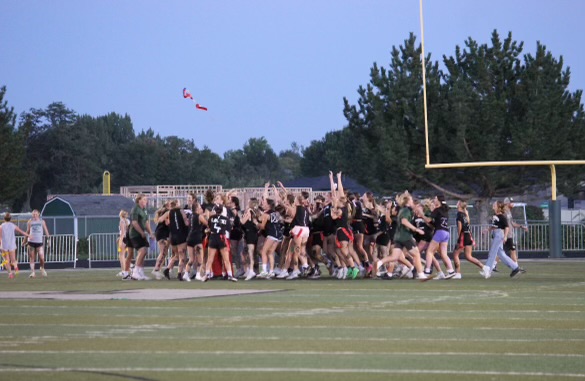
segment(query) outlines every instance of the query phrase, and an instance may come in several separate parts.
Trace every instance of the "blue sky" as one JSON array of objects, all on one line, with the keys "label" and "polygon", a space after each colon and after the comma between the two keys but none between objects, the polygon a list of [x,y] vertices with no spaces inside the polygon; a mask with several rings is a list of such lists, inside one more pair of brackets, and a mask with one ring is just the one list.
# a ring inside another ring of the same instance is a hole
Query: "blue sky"
[{"label": "blue sky", "polygon": [[[342,113],[344,96],[355,103],[358,86],[367,84],[372,63],[388,66],[392,46],[399,46],[413,31],[420,39],[419,0],[302,0],[290,1],[268,0],[225,1],[171,0],[0,0],[0,85],[7,85],[6,100],[18,113],[59,101],[80,114],[98,116],[113,112],[130,115],[136,131],[151,129],[163,136],[174,135],[193,140],[198,148],[206,146],[221,155],[228,150],[242,148],[249,138],[264,136],[276,152],[290,148],[292,141],[304,146],[347,124]],[[514,40],[525,42],[524,53],[534,53],[537,40],[543,42],[556,58],[562,55],[572,73],[571,90],[585,89],[585,51],[579,44],[585,33],[585,0],[424,0],[425,48],[436,61],[444,54],[449,55],[470,36],[481,43],[488,42],[492,31],[496,28],[503,37],[511,30]],[[209,108],[208,112],[199,111],[180,94],[186,86],[199,103]]]}]

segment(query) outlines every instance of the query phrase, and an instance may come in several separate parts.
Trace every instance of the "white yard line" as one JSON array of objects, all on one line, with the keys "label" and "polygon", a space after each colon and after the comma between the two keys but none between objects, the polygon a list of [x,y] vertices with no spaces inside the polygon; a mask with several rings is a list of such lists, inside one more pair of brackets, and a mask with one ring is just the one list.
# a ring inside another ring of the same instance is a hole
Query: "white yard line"
[{"label": "white yard line", "polygon": [[558,377],[585,378],[585,373],[564,373],[542,372],[515,372],[493,371],[484,371],[432,370],[408,369],[347,369],[307,368],[280,368],[276,367],[258,368],[238,368],[234,367],[226,368],[200,367],[172,368],[139,368],[135,367],[115,368],[73,368],[57,367],[55,368],[32,368],[28,369],[18,368],[0,368],[0,373],[26,373],[93,372],[99,373],[108,372],[207,372],[223,373],[244,372],[280,373],[278,372],[299,373],[322,373],[345,374],[399,374],[403,375],[412,374],[449,375],[506,376]]}]

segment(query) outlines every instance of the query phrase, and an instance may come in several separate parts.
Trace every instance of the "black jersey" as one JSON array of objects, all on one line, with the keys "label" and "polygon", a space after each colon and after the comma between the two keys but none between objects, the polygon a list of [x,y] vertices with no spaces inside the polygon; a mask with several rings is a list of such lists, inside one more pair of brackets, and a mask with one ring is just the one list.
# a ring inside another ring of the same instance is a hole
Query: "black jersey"
[{"label": "black jersey", "polygon": [[503,214],[497,214],[492,217],[491,225],[492,227],[504,230],[505,228],[509,226],[508,221],[505,215]]},{"label": "black jersey", "polygon": [[230,234],[230,239],[238,241],[242,239],[243,237],[243,231],[240,216],[237,210],[231,210],[232,214],[230,220],[232,226],[231,227]]},{"label": "black jersey", "polygon": [[189,234],[197,233],[201,232],[202,233],[204,229],[204,225],[202,224],[201,223],[199,217],[200,215],[196,213],[192,213],[190,219],[190,223]]},{"label": "black jersey", "polygon": [[216,205],[213,210],[216,214],[210,217],[209,219],[210,235],[225,235],[230,229],[230,225],[227,208]]},{"label": "black jersey", "polygon": [[323,211],[324,225],[324,232],[326,235],[330,235],[334,233],[336,229],[335,224],[332,218],[331,213],[331,209],[332,209],[331,205],[326,205]]},{"label": "black jersey", "polygon": [[363,219],[363,207],[361,201],[357,200],[355,200],[351,203],[353,203],[355,212],[353,219],[355,221],[359,221]]},{"label": "black jersey", "polygon": [[448,231],[449,230],[448,223],[448,209],[446,208],[440,207],[435,209],[434,209],[431,214],[431,218],[433,221],[433,226],[435,230],[444,230]]},{"label": "black jersey", "polygon": [[341,217],[335,220],[335,225],[336,229],[344,228],[347,229],[348,227],[348,208],[349,207],[345,206],[341,208],[340,207],[341,213]]},{"label": "black jersey", "polygon": [[265,226],[266,235],[277,239],[281,240],[283,236],[283,227],[281,214],[275,211],[270,210],[265,213],[269,215],[269,218]]},{"label": "black jersey", "polygon": [[456,221],[461,223],[461,232],[459,233],[470,233],[470,223],[467,217],[467,214],[463,212],[457,211]]},{"label": "black jersey", "polygon": [[169,227],[171,235],[186,235],[188,230],[182,215],[181,210],[182,209],[176,208],[169,211]]},{"label": "black jersey", "polygon": [[306,207],[299,205],[297,205],[294,219],[291,225],[294,226],[308,227],[310,223],[310,216],[309,212]]},{"label": "black jersey", "polygon": [[316,218],[312,220],[311,225],[311,231],[314,232],[323,232],[325,227],[324,214],[322,211]]},{"label": "black jersey", "polygon": [[372,235],[376,233],[378,229],[377,225],[377,221],[373,218],[376,214],[376,212],[366,207],[363,207],[362,216],[365,227],[365,234],[368,235]]}]

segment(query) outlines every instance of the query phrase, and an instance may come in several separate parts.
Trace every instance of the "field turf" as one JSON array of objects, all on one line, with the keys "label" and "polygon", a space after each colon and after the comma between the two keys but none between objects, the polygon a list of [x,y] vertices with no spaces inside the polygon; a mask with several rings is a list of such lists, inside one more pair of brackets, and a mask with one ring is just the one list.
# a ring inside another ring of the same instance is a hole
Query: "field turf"
[{"label": "field turf", "polygon": [[[522,263],[528,272],[517,279],[510,279],[507,269],[484,281],[476,269],[464,262],[462,280],[420,282],[411,280],[332,280],[326,277],[319,280],[226,282],[122,281],[115,277],[116,270],[51,270],[46,278],[29,279],[26,270],[10,281],[5,271],[0,274],[0,380],[200,380],[401,380],[585,380],[585,260],[541,260]],[[156,300],[131,300],[115,291],[146,289],[148,295],[156,295],[158,290],[258,290],[275,292],[164,301]],[[17,291],[63,292],[74,300],[34,299],[5,299]],[[88,294],[100,295],[104,300],[84,300]]]}]

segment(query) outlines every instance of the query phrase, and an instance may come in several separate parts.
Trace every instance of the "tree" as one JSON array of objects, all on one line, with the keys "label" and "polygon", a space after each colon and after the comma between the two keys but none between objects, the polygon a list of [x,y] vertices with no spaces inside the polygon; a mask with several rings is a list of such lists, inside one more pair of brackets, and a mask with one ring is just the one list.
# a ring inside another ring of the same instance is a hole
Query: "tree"
[{"label": "tree", "polygon": [[16,116],[13,108],[8,106],[7,101],[3,100],[6,93],[6,86],[0,87],[0,169],[3,174],[2,179],[2,184],[0,188],[0,205],[5,205],[10,206],[12,210],[17,205],[26,186],[26,178],[22,172],[25,154],[22,137],[18,132],[16,128]]}]

